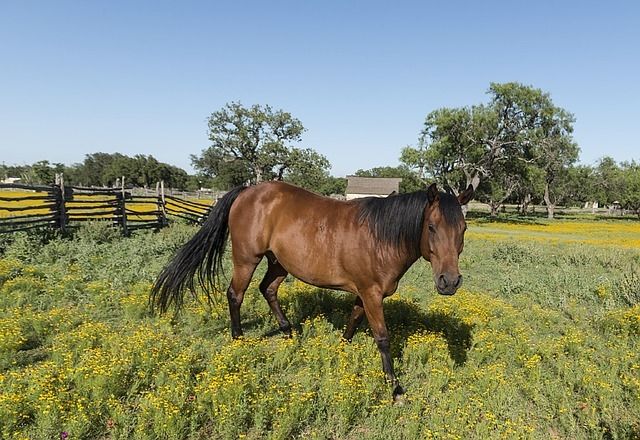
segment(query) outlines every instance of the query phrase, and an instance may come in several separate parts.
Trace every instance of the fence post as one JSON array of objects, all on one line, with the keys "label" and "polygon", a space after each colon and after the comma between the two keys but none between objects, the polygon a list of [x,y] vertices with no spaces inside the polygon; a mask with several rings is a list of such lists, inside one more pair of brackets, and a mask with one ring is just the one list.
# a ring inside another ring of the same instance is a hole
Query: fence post
[{"label": "fence post", "polygon": [[161,181],[156,183],[156,191],[158,210],[158,220],[160,228],[164,227],[168,225],[168,220],[166,212],[165,204],[164,189],[164,183],[165,182]]},{"label": "fence post", "polygon": [[121,204],[120,202],[121,208],[122,220],[123,234],[128,237],[129,233],[127,224],[126,203],[125,180],[125,176],[122,176],[121,183],[121,194],[120,192]]},{"label": "fence post", "polygon": [[65,198],[65,193],[64,178],[62,173],[55,175],[56,182],[56,192],[59,192],[56,196],[56,200],[58,215],[58,226],[62,233],[66,232],[67,217],[66,213]]}]

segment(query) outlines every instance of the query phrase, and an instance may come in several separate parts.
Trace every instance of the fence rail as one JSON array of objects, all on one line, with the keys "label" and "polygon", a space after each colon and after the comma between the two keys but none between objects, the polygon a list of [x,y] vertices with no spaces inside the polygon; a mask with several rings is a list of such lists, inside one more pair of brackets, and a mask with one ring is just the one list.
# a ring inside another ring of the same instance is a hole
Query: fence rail
[{"label": "fence rail", "polygon": [[[0,183],[0,234],[45,227],[65,230],[87,221],[98,220],[110,221],[115,226],[121,227],[125,235],[134,230],[145,229],[159,229],[168,225],[172,218],[180,218],[193,223],[201,223],[209,214],[211,205],[203,201],[196,201],[165,194],[163,183],[158,183],[155,194],[147,190],[119,188],[97,188],[74,186],[65,186],[61,176],[57,184],[49,186],[8,183]],[[217,199],[223,194],[211,194]]]}]

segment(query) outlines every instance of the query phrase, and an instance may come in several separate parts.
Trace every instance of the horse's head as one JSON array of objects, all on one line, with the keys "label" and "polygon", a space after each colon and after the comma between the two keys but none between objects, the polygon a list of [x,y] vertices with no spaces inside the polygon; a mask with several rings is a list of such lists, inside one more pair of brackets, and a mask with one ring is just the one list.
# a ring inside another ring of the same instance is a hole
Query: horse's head
[{"label": "horse's head", "polygon": [[453,295],[462,283],[462,276],[459,270],[458,260],[464,245],[464,233],[466,229],[466,223],[460,206],[466,204],[473,198],[474,190],[471,185],[457,197],[450,194],[438,192],[436,185],[432,184],[427,190],[428,202],[425,212],[421,243],[421,255],[431,263],[436,287],[439,293],[445,295]]}]

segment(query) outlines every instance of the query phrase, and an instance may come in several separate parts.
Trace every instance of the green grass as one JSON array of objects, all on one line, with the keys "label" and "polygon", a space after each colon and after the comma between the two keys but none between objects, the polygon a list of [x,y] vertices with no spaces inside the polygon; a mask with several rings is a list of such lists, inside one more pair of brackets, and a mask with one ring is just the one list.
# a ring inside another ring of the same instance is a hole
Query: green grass
[{"label": "green grass", "polygon": [[399,379],[408,390],[403,406],[391,403],[391,389],[382,376],[379,354],[365,325],[349,345],[340,339],[353,299],[349,294],[313,288],[289,278],[281,287],[281,304],[296,327],[294,339],[282,339],[268,307],[257,290],[258,275],[248,291],[242,311],[246,338],[231,341],[226,303],[222,298],[212,305],[191,301],[180,316],[153,317],[147,311],[147,295],[152,280],[173,253],[196,229],[180,224],[157,233],[139,233],[126,240],[102,225],[87,225],[72,238],[19,235],[11,242],[3,238],[0,265],[0,438],[56,439],[66,432],[70,438],[128,439],[291,438],[343,439],[486,438],[603,438],[627,439],[640,438],[640,249],[610,245],[628,238],[630,222],[616,233],[619,222],[583,222],[585,226],[603,224],[611,230],[594,241],[581,229],[570,239],[573,223],[559,224],[535,220],[543,230],[530,233],[513,222],[505,224],[472,221],[461,264],[465,287],[451,298],[435,294],[429,264],[419,261],[406,275],[396,295],[385,301],[385,314],[392,338],[392,350]]}]

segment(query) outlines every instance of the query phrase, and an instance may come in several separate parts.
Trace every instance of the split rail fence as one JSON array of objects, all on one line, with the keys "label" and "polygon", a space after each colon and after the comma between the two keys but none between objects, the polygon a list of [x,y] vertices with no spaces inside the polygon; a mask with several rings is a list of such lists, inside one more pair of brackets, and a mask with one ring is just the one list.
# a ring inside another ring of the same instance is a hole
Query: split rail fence
[{"label": "split rail fence", "polygon": [[189,200],[165,194],[163,184],[158,183],[155,195],[136,195],[128,188],[99,188],[75,186],[65,186],[62,178],[56,185],[31,185],[12,183],[0,183],[0,234],[46,227],[59,229],[63,231],[78,225],[82,222],[100,220],[109,221],[115,226],[121,227],[126,236],[132,231],[144,229],[159,229],[167,225],[172,217],[180,218],[193,223],[202,223],[209,213],[211,202]]}]

